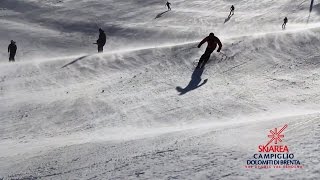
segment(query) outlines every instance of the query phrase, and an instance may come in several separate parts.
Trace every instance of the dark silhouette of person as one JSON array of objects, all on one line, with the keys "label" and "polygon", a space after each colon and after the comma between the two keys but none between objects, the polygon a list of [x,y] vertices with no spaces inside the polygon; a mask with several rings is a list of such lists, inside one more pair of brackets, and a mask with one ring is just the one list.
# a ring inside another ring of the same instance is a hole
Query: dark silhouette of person
[{"label": "dark silhouette of person", "polygon": [[288,21],[288,18],[286,16],[284,19],[284,23],[282,24],[282,28],[283,30],[286,29],[286,25]]},{"label": "dark silhouette of person", "polygon": [[234,15],[235,6],[234,8],[233,4],[230,8],[230,13],[228,17],[230,17]]},{"label": "dark silhouette of person", "polygon": [[168,11],[172,10],[171,9],[170,4],[171,6],[171,3],[167,1],[166,6],[168,7]]},{"label": "dark silhouette of person", "polygon": [[9,62],[13,62],[15,61],[15,57],[17,49],[16,42],[12,40],[11,41],[11,42],[8,47],[9,58]]},{"label": "dark silhouette of person", "polygon": [[206,41],[208,44],[204,54],[202,55],[196,68],[203,68],[209,59],[212,52],[216,49],[217,45],[219,45],[219,47],[217,51],[219,53],[222,48],[222,44],[219,38],[218,38],[213,34],[215,33],[211,33],[199,43],[198,48],[200,48]]},{"label": "dark silhouette of person", "polygon": [[98,52],[103,52],[103,48],[106,43],[106,36],[104,32],[100,27],[99,30],[99,37],[96,43],[98,46]]}]

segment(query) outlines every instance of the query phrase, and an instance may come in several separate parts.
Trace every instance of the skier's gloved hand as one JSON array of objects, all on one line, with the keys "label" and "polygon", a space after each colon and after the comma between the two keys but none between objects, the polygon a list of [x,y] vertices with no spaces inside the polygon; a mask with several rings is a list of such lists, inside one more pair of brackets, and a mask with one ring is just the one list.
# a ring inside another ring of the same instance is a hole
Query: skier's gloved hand
[{"label": "skier's gloved hand", "polygon": [[198,45],[197,47],[200,48],[202,46]]}]

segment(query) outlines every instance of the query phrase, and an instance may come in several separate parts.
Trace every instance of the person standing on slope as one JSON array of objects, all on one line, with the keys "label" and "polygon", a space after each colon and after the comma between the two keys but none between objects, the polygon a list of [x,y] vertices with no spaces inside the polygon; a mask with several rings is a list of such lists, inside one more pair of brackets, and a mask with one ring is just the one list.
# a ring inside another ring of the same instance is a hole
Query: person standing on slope
[{"label": "person standing on slope", "polygon": [[216,49],[217,45],[219,46],[218,50],[216,51],[219,52],[222,48],[222,44],[219,38],[214,35],[214,33],[211,33],[199,43],[198,48],[200,48],[206,41],[208,44],[204,54],[202,55],[196,68],[204,68],[205,65],[209,59],[212,52]]},{"label": "person standing on slope", "polygon": [[100,27],[99,30],[99,37],[96,43],[98,46],[98,50],[99,54],[101,52],[103,52],[103,48],[106,42],[106,36],[104,32]]},{"label": "person standing on slope", "polygon": [[284,23],[282,24],[282,28],[283,30],[286,29],[286,25],[288,21],[288,18],[286,16],[284,19]]},{"label": "person standing on slope", "polygon": [[234,15],[235,6],[234,8],[233,4],[230,9],[230,13],[228,17],[230,17]]},{"label": "person standing on slope", "polygon": [[166,5],[168,9],[169,12],[171,9],[170,4],[171,6],[171,3],[167,1]]},{"label": "person standing on slope", "polygon": [[8,47],[9,58],[9,62],[13,62],[15,61],[15,57],[17,49],[16,42],[12,40],[11,41],[11,42]]}]

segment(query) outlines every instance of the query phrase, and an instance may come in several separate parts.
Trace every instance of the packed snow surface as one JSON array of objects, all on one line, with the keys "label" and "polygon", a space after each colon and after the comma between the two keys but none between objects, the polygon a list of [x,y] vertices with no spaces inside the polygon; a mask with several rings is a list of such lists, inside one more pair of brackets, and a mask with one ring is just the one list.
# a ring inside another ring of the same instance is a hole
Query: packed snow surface
[{"label": "packed snow surface", "polygon": [[[172,11],[166,11],[165,1],[152,0],[0,0],[0,179],[198,179],[320,179],[320,63],[320,2],[315,0],[311,14],[309,0],[172,0]],[[283,142],[302,164],[303,169],[246,169],[245,164],[257,151],[259,145],[268,143],[269,130],[282,127],[288,123]],[[222,53],[213,53],[205,69],[194,71],[195,63],[204,52],[206,43],[199,50],[196,45],[212,31],[223,43]],[[99,26],[108,34],[104,53],[97,54],[95,44]],[[18,51],[15,63],[8,63],[7,47],[11,39],[17,41]],[[232,3],[235,7],[235,15],[228,19],[229,9]],[[289,20],[286,31],[280,28],[286,15]]]}]

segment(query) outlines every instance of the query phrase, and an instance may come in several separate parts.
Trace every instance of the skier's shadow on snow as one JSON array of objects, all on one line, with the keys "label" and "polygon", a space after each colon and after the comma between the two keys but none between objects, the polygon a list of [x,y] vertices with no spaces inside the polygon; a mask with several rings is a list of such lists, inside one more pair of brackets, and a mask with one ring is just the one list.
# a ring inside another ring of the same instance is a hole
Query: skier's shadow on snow
[{"label": "skier's shadow on snow", "polygon": [[231,18],[233,15],[232,13],[231,15],[227,16],[229,17],[225,19],[224,23],[228,22]]},{"label": "skier's shadow on snow", "polygon": [[162,15],[170,11],[168,10],[163,12],[162,12],[158,14],[157,15],[155,18],[156,19],[162,17]]},{"label": "skier's shadow on snow", "polygon": [[201,77],[203,73],[204,69],[205,68],[200,68],[202,69],[195,69],[193,73],[192,74],[191,79],[189,83],[185,88],[181,88],[180,86],[176,87],[176,89],[180,94],[178,95],[183,95],[202,86],[207,83],[208,79],[205,79],[201,84]]},{"label": "skier's shadow on snow", "polygon": [[83,59],[87,57],[88,56],[82,56],[78,58],[63,66],[60,68],[64,68],[75,63],[76,62]]}]

